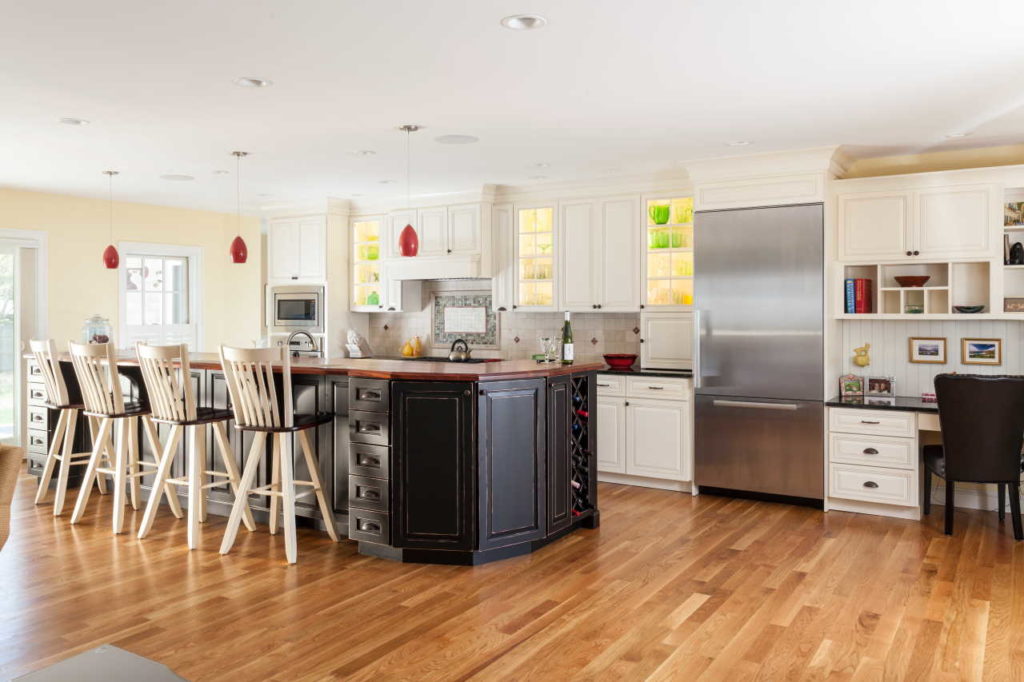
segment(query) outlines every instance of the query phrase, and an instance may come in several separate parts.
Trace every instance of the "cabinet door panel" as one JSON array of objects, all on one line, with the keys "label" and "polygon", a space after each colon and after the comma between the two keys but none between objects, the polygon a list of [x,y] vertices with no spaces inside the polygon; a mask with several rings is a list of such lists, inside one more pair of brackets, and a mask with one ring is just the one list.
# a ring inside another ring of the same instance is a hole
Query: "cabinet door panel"
[{"label": "cabinet door panel", "polygon": [[600,285],[597,303],[601,306],[600,310],[608,312],[639,310],[641,275],[639,255],[642,236],[637,227],[638,202],[635,198],[608,199],[601,202],[601,252],[598,273]]},{"label": "cabinet door panel", "polygon": [[306,279],[322,280],[325,276],[324,258],[326,249],[325,238],[325,221],[323,217],[305,218],[298,225],[299,260],[298,269],[299,276]]},{"label": "cabinet door panel", "polygon": [[990,186],[984,185],[937,189],[917,193],[917,237],[915,249],[920,251],[921,257],[960,257],[975,256],[990,257],[991,243]]},{"label": "cabinet door panel", "polygon": [[670,369],[692,369],[693,325],[693,315],[689,313],[668,313],[662,312],[648,313],[641,315],[641,366],[645,368]]},{"label": "cabinet door panel", "polygon": [[444,255],[446,251],[447,215],[447,208],[440,208],[422,209],[417,212],[417,219],[416,228],[419,240],[418,256],[435,256]]},{"label": "cabinet door panel", "polygon": [[546,399],[547,419],[547,534],[569,527],[571,520],[572,501],[571,484],[571,453],[569,443],[571,423],[570,408],[571,410],[570,377],[564,376],[549,380]]},{"label": "cabinet door panel", "polygon": [[300,276],[300,236],[299,223],[295,221],[274,221],[270,223],[268,244],[270,251],[268,274],[269,278],[288,279]]},{"label": "cabinet door panel", "polygon": [[448,207],[448,234],[447,245],[448,253],[463,255],[480,255],[480,208],[478,204],[471,206],[464,206]]},{"label": "cabinet door panel", "polygon": [[620,397],[610,397],[606,398],[598,397],[596,402],[597,406],[598,437],[597,460],[598,470],[602,472],[617,473],[626,473],[626,435],[625,400]]},{"label": "cabinet door panel", "polygon": [[563,203],[560,207],[561,251],[560,267],[561,281],[560,290],[563,310],[592,312],[597,304],[600,275],[597,270],[597,260],[594,253],[598,250],[600,236],[594,218],[595,207],[592,201]]},{"label": "cabinet door panel", "polygon": [[545,413],[544,409],[545,383],[543,379],[487,383],[479,389],[478,406],[479,461],[479,516],[480,522],[479,549],[488,549],[542,538],[546,529],[545,507],[546,500]]},{"label": "cabinet door panel", "polygon": [[332,476],[333,488],[331,498],[334,512],[348,514],[348,484],[350,447],[350,440],[348,422],[349,398],[349,378],[328,377],[329,403],[335,416],[331,430],[333,470]]},{"label": "cabinet door panel", "polygon": [[626,410],[627,455],[627,473],[673,480],[688,480],[687,463],[685,458],[687,433],[687,403],[646,399],[628,399]]},{"label": "cabinet door panel", "polygon": [[[411,224],[419,235],[420,230],[417,218],[416,212],[413,208],[412,210],[398,211],[390,213],[387,217],[387,238],[386,251],[390,257],[396,258],[401,257],[399,250],[399,237],[405,226]],[[420,243],[422,249],[422,236]]]},{"label": "cabinet door panel", "polygon": [[509,204],[495,205],[492,210],[493,254],[492,269],[494,276],[492,282],[492,304],[496,311],[504,312],[512,309],[515,283],[515,252],[513,244],[513,219],[512,206]]},{"label": "cabinet door panel", "polygon": [[886,259],[890,260],[907,258],[906,252],[911,249],[908,239],[910,210],[909,197],[906,193],[873,193],[869,194],[841,196],[839,202],[840,260]]}]

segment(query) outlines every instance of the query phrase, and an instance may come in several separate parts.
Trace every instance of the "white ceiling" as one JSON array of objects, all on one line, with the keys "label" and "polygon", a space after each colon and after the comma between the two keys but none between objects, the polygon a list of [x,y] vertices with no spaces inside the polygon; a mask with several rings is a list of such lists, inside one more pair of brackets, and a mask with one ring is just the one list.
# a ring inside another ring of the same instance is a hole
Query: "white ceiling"
[{"label": "white ceiling", "polygon": [[[0,186],[105,197],[107,167],[122,171],[115,186],[118,198],[180,206],[234,210],[233,149],[249,150],[242,174],[245,207],[337,197],[404,195],[404,122],[426,126],[413,137],[413,194],[477,189],[483,183],[512,184],[592,178],[678,169],[685,160],[833,144],[872,155],[1024,141],[1024,94],[1020,85],[1024,54],[1024,3],[1016,0],[221,0],[0,0]],[[525,12],[542,13],[550,23],[536,32],[512,32],[498,25],[503,16]],[[476,145],[439,145],[434,136],[467,133],[481,138]],[[273,87],[255,90],[232,85],[239,75],[272,79]],[[195,182],[168,182],[158,177],[171,172],[195,175]],[[58,123],[61,117],[89,118],[92,124],[78,128]],[[973,131],[965,140],[946,141],[947,132]],[[753,140],[749,147],[726,147],[730,140]],[[370,158],[351,154],[363,148],[378,152]]]}]

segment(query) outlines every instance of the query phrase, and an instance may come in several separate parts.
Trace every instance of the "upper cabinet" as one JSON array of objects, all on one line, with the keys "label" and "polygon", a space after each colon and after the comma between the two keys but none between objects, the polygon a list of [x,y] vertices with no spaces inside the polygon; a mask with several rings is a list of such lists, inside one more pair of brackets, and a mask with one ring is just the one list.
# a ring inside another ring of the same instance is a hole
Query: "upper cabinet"
[{"label": "upper cabinet", "polygon": [[406,225],[412,225],[416,231],[419,242],[417,257],[433,257],[450,255],[471,256],[480,256],[482,250],[481,219],[481,204],[470,204],[447,207],[435,207],[392,212],[388,216],[389,249],[387,254],[391,258],[402,258],[399,248],[399,236]]},{"label": "upper cabinet", "polygon": [[326,244],[326,219],[323,215],[294,218],[277,218],[268,222],[268,280],[276,282],[289,281],[324,281],[326,274],[325,260]]},{"label": "upper cabinet", "polygon": [[381,253],[383,221],[381,216],[352,221],[352,294],[351,307],[352,311],[378,311],[384,300]]},{"label": "upper cabinet", "polygon": [[555,273],[556,254],[555,209],[553,205],[541,206],[519,207],[515,213],[514,244],[514,256],[515,270],[513,307],[517,309],[529,309],[541,311],[552,311],[556,309]]},{"label": "upper cabinet", "polygon": [[999,194],[995,185],[980,185],[961,185],[902,191],[843,194],[838,196],[838,229],[839,259],[843,261],[880,261],[935,258],[999,258],[998,229]]},{"label": "upper cabinet", "polygon": [[637,219],[639,200],[633,197],[562,202],[559,207],[559,242],[561,246],[558,271],[560,286],[560,310],[580,312],[626,312],[639,310],[640,304],[640,270]]},{"label": "upper cabinet", "polygon": [[492,307],[499,312],[512,310],[514,303],[516,270],[514,240],[514,212],[511,204],[495,204],[491,210],[491,222],[493,238],[492,289]]},{"label": "upper cabinet", "polygon": [[648,198],[645,203],[646,215],[646,225],[643,236],[645,247],[644,270],[644,307],[661,310],[685,310],[693,307],[694,241],[693,214],[694,208],[692,197]]}]

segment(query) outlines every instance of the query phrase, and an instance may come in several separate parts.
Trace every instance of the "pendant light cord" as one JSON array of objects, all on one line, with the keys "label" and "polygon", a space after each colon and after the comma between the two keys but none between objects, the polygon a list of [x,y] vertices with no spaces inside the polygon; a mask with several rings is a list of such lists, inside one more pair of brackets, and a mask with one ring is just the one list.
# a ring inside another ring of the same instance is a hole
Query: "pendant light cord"
[{"label": "pendant light cord", "polygon": [[241,154],[236,154],[236,236],[240,236],[240,225],[241,221],[240,212],[240,168]]},{"label": "pendant light cord", "polygon": [[108,173],[108,222],[110,243],[113,244],[113,198],[112,189],[113,173]]},{"label": "pendant light cord", "polygon": [[411,150],[411,128],[406,130],[407,134],[407,143],[406,148],[407,156],[406,173],[407,195],[407,211],[411,206]]}]

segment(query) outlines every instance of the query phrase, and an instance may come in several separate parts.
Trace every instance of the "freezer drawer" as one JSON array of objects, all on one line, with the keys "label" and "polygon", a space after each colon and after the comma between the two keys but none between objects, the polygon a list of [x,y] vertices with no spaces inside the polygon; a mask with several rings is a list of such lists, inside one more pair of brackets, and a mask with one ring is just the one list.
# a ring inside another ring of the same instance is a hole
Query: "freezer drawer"
[{"label": "freezer drawer", "polygon": [[824,498],[824,405],[820,402],[777,400],[700,395],[695,400],[695,482],[701,486],[820,500]]}]

